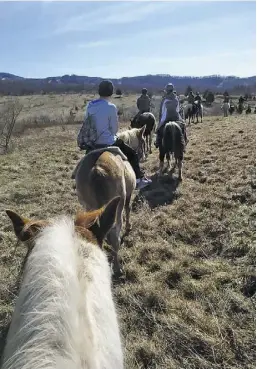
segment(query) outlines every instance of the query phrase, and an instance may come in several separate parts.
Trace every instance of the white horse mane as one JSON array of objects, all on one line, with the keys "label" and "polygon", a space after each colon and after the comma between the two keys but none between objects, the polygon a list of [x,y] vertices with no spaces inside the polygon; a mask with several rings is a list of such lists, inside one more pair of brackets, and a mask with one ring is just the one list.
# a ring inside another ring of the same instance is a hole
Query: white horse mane
[{"label": "white horse mane", "polygon": [[105,254],[98,246],[80,238],[75,232],[74,223],[71,218],[63,217],[44,229],[37,238],[33,249],[27,261],[21,286],[8,336],[3,358],[3,364],[2,369],[73,369],[123,369],[122,351],[116,314],[111,291],[111,277],[110,268]]}]

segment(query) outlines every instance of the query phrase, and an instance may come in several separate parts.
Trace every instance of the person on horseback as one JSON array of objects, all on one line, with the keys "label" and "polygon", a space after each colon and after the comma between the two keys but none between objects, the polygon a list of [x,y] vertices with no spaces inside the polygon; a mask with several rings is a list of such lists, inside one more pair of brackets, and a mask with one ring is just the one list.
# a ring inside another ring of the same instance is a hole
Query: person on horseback
[{"label": "person on horseback", "polygon": [[143,87],[141,96],[137,99],[137,107],[139,111],[139,114],[143,114],[145,112],[150,112],[151,102],[151,100],[148,94],[146,93],[148,92],[146,88],[144,88]]},{"label": "person on horseback", "polygon": [[163,135],[163,131],[166,123],[170,121],[173,121],[181,123],[181,128],[183,131],[185,138],[186,143],[187,141],[186,128],[182,118],[181,117],[179,111],[180,113],[180,107],[179,100],[176,94],[174,94],[174,87],[172,83],[168,83],[165,88],[165,92],[166,94],[162,100],[160,108],[159,120],[159,124],[156,133],[156,140],[155,145],[157,149],[161,144]]},{"label": "person on horseback", "polygon": [[244,101],[245,101],[242,95],[241,95],[238,101],[239,105],[243,105]]},{"label": "person on horseback", "polygon": [[197,93],[194,100],[195,101],[199,104],[201,104],[202,100],[202,99],[199,92],[197,92]]},{"label": "person on horseback", "polygon": [[188,104],[193,104],[195,100],[195,97],[192,91],[190,91],[187,99],[188,100]]},{"label": "person on horseback", "polygon": [[136,151],[134,150],[117,137],[118,127],[118,120],[117,107],[109,101],[114,91],[114,87],[111,81],[107,80],[103,80],[98,86],[99,99],[90,101],[87,107],[83,124],[78,135],[77,142],[81,150],[86,149],[86,154],[90,151],[100,148],[110,146],[114,146],[119,147],[122,152],[124,153],[135,172],[137,181],[137,188],[141,189],[151,183],[151,180],[145,177],[143,172],[140,168],[139,161]]}]

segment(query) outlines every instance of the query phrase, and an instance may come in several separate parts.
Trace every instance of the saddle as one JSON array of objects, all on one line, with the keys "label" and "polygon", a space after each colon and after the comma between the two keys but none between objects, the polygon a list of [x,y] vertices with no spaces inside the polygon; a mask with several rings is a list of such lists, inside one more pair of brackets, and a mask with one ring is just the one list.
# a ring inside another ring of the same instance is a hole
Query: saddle
[{"label": "saddle", "polygon": [[118,146],[108,146],[96,144],[97,145],[91,145],[85,144],[80,146],[84,147],[80,149],[82,150],[86,150],[85,156],[94,151],[102,152],[102,153],[107,151],[115,155],[119,155],[122,159],[124,161],[128,161],[127,157],[125,156]]}]

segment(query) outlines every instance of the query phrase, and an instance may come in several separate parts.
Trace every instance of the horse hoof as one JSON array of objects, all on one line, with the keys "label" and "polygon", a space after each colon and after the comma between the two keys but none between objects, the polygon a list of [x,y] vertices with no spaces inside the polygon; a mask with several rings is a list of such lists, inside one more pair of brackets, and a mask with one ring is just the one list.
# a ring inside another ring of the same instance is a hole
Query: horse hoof
[{"label": "horse hoof", "polygon": [[178,177],[178,181],[181,182],[182,182],[182,177]]}]

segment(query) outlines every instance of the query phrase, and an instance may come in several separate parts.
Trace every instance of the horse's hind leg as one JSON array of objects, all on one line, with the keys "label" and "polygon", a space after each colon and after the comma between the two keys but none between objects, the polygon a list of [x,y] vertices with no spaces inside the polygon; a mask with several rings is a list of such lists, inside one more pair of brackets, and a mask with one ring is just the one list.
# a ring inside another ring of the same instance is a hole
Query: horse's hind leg
[{"label": "horse's hind leg", "polygon": [[164,161],[165,155],[166,154],[166,158],[167,156],[168,155],[165,152],[165,149],[164,149],[162,141],[160,139],[159,146],[159,159],[160,163],[159,165],[158,176],[162,175],[164,165]]},{"label": "horse's hind leg", "polygon": [[166,153],[167,165],[167,170],[170,171],[171,169],[171,157],[169,152]]},{"label": "horse's hind leg", "polygon": [[173,173],[175,171],[177,164],[178,166],[178,161],[179,160],[175,159],[174,164],[171,170]]},{"label": "horse's hind leg", "polygon": [[178,178],[181,182],[182,180],[182,171],[183,161],[180,159],[176,159],[177,165],[178,163],[178,169],[179,171]]},{"label": "horse's hind leg", "polygon": [[150,133],[149,138],[149,154],[152,154],[152,133]]},{"label": "horse's hind leg", "polygon": [[122,226],[122,214],[124,206],[124,200],[121,199],[121,200],[118,206],[116,216],[116,223],[113,228],[112,228],[108,234],[108,240],[112,248],[111,252],[112,254],[113,266],[113,270],[115,275],[121,275],[122,273],[118,252],[120,247],[121,241],[121,237],[120,237]]},{"label": "horse's hind leg", "polygon": [[120,245],[120,235],[119,226],[118,228],[116,224],[109,232],[107,237],[108,239],[108,241],[111,247],[111,252],[113,267],[113,271],[115,275],[121,275],[122,273],[122,271],[118,254],[118,252]]},{"label": "horse's hind leg", "polygon": [[130,221],[131,204],[131,195],[129,195],[126,199],[125,204],[125,208],[126,224],[126,232],[129,232],[132,228]]}]

